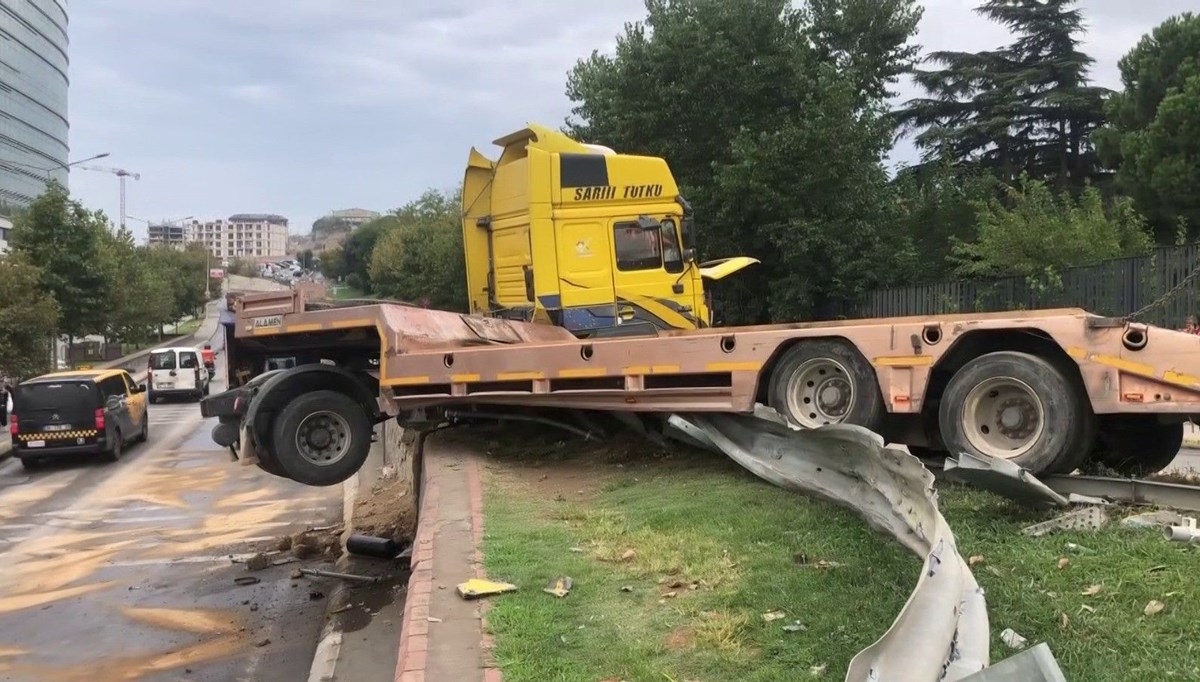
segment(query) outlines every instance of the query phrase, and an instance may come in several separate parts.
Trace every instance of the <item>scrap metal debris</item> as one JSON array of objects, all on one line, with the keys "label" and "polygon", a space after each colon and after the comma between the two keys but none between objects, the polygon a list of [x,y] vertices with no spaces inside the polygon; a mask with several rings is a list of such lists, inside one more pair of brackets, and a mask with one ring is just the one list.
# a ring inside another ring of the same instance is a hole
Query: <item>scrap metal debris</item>
[{"label": "scrap metal debris", "polygon": [[1068,506],[1069,500],[1034,477],[1032,473],[1011,461],[963,452],[946,460],[944,471],[948,477],[977,486],[1021,503],[1026,506],[1043,508]]},{"label": "scrap metal debris", "polygon": [[1182,524],[1183,518],[1179,512],[1166,509],[1160,509],[1126,517],[1120,522],[1122,527],[1136,529],[1158,529],[1163,527]]},{"label": "scrap metal debris", "polygon": [[369,576],[329,571],[316,569],[303,568],[299,570],[299,574],[314,577],[325,577],[338,579],[358,582],[375,583],[381,582],[384,578],[377,576]]},{"label": "scrap metal debris", "polygon": [[572,588],[573,584],[573,580],[568,576],[563,576],[551,580],[547,586],[543,591],[556,597],[561,598],[566,596]]},{"label": "scrap metal debris", "polygon": [[465,599],[475,599],[518,590],[516,585],[510,583],[493,581],[483,579],[473,578],[458,585],[456,589],[460,596]]},{"label": "scrap metal debris", "polygon": [[1046,643],[1042,642],[962,680],[964,682],[1068,682],[1065,677]]},{"label": "scrap metal debris", "polygon": [[1106,510],[1098,506],[1091,506],[1066,513],[1052,519],[1026,527],[1022,530],[1023,534],[1033,537],[1040,537],[1058,530],[1081,530],[1096,531],[1108,523],[1108,516]]},{"label": "scrap metal debris", "polygon": [[234,579],[235,584],[246,586],[247,585],[252,585],[257,584],[261,582],[259,578],[254,576],[242,576]]}]

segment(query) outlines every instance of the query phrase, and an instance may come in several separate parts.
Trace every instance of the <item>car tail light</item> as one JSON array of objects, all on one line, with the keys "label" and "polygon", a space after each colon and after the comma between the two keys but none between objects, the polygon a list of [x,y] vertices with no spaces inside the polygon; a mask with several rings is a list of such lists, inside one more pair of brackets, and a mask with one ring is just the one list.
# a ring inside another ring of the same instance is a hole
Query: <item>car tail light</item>
[{"label": "car tail light", "polygon": [[19,420],[17,414],[11,414],[9,417],[9,426],[10,434],[14,436],[18,435],[19,431]]},{"label": "car tail light", "polygon": [[104,410],[98,407],[95,411],[95,426],[96,430],[105,430],[105,419]]}]

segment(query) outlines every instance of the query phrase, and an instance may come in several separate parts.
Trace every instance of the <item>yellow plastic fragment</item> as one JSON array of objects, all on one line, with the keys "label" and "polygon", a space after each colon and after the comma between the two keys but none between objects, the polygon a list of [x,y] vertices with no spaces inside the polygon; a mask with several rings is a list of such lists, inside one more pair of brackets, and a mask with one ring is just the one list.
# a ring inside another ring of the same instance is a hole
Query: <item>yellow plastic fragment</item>
[{"label": "yellow plastic fragment", "polygon": [[466,599],[474,599],[517,590],[517,586],[509,583],[493,581],[482,579],[474,578],[459,584],[456,588],[460,596]]}]

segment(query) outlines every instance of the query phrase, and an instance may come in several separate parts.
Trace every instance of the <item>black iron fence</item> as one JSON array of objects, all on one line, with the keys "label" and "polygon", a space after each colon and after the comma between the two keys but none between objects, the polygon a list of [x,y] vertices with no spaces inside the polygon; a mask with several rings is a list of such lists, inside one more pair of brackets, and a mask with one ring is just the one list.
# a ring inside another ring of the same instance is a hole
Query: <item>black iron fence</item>
[{"label": "black iron fence", "polygon": [[1122,317],[1142,309],[1184,283],[1180,289],[1138,319],[1146,322],[1171,328],[1181,328],[1189,315],[1200,315],[1200,276],[1184,282],[1200,265],[1200,243],[1178,247],[1159,247],[1147,256],[1120,258],[1068,269],[1057,278],[1014,276],[990,279],[952,281],[877,290],[869,293],[859,305],[852,307],[854,317],[881,317],[970,312],[986,312],[1069,307],[1080,307],[1097,314]]}]

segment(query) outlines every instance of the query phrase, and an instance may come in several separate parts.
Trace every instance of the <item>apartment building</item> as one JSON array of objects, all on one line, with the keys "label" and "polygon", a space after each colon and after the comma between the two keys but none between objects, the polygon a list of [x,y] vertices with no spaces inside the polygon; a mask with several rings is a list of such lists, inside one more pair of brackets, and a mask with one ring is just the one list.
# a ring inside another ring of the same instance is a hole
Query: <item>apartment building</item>
[{"label": "apartment building", "polygon": [[288,254],[288,220],[283,216],[272,214],[235,214],[226,219],[207,221],[194,220],[187,223],[187,241],[200,242],[208,248],[214,257],[225,260],[235,258],[263,258],[284,256]]},{"label": "apartment building", "polygon": [[189,226],[182,224],[148,224],[148,244],[152,246],[167,246],[181,251],[190,240],[190,231]]}]

